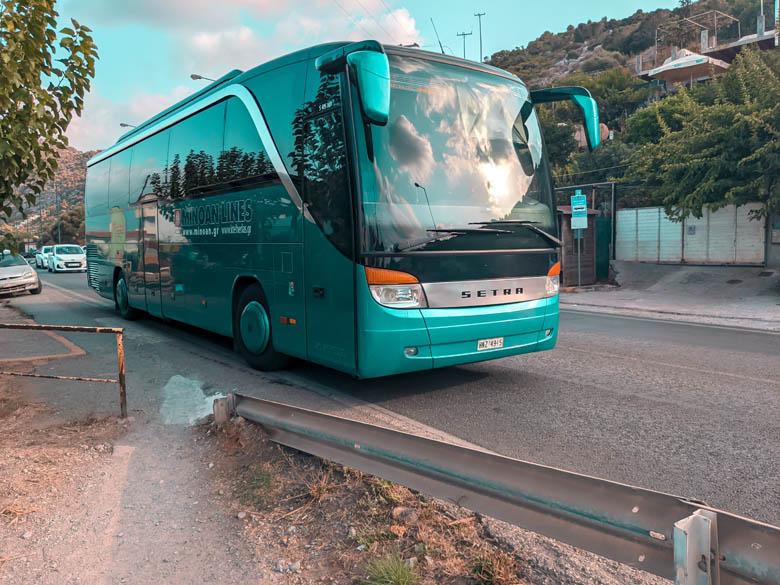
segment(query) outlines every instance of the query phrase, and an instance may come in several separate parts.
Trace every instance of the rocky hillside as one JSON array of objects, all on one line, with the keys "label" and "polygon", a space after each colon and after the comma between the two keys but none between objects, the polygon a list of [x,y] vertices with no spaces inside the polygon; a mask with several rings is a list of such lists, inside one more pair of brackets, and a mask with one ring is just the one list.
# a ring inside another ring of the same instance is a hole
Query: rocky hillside
[{"label": "rocky hillside", "polygon": [[45,205],[51,205],[56,203],[55,186],[57,195],[62,201],[66,201],[72,205],[83,204],[87,161],[99,151],[92,151],[82,152],[71,147],[69,147],[60,154],[59,167],[56,173],[56,179],[41,195],[39,200]]},{"label": "rocky hillside", "polygon": [[[568,27],[566,31],[555,33],[548,31],[524,47],[500,51],[492,55],[489,62],[493,65],[513,72],[533,87],[549,85],[558,79],[575,72],[594,73],[610,69],[626,67],[633,69],[638,54],[648,61],[655,49],[656,30],[658,26],[678,21],[686,16],[697,15],[710,10],[717,9],[739,19],[742,35],[755,33],[760,0],[703,0],[692,3],[688,0],[681,0],[681,6],[674,10],[661,9],[650,12],[638,11],[629,17],[621,19],[602,19]],[[689,46],[698,51],[699,36],[694,27],[682,27],[669,33],[677,45]],[[724,27],[722,18],[718,28],[719,39],[737,39],[738,35],[736,24]],[[766,10],[767,30],[775,27],[771,11]]]}]

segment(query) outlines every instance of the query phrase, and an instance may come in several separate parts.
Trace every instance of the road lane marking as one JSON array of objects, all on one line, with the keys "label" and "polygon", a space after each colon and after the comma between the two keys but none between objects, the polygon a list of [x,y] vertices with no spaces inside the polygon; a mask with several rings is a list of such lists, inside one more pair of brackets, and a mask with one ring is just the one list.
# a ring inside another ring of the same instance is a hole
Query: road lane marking
[{"label": "road lane marking", "polygon": [[566,351],[578,352],[600,357],[622,359],[669,367],[684,369],[710,375],[715,375],[726,376],[768,384],[780,386],[780,380],[775,380],[753,377],[744,375],[721,371],[698,368],[697,367],[652,360],[630,356],[600,352],[596,352],[559,344],[557,347]]},{"label": "road lane marking", "polygon": [[105,307],[113,305],[110,300],[99,297],[90,297],[52,283],[48,281],[44,281],[47,287],[51,287],[63,294],[65,294],[72,297],[98,306]]}]

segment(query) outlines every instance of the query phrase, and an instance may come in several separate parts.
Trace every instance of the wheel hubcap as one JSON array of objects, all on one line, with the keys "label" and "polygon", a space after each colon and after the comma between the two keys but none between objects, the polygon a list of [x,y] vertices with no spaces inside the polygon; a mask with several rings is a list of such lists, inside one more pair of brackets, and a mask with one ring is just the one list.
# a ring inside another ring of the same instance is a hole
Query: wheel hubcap
[{"label": "wheel hubcap", "polygon": [[117,285],[117,303],[121,310],[125,310],[128,305],[128,297],[126,284],[124,279],[120,279]]},{"label": "wheel hubcap", "polygon": [[256,300],[248,303],[242,312],[240,319],[240,332],[242,341],[247,350],[254,354],[262,354],[265,350],[268,344],[270,337],[270,325],[268,316],[262,304]]}]

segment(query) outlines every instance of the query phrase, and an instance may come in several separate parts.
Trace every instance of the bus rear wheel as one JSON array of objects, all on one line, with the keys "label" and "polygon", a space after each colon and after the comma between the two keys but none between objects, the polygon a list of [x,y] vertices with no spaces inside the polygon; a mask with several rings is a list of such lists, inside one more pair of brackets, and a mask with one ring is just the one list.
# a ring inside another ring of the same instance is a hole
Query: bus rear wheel
[{"label": "bus rear wheel", "polygon": [[234,315],[234,336],[236,348],[250,366],[261,371],[268,371],[280,369],[289,366],[291,358],[276,351],[273,347],[270,314],[266,298],[259,284],[252,284],[243,290],[239,298]]},{"label": "bus rear wheel", "polygon": [[130,306],[127,282],[124,272],[120,272],[115,283],[115,290],[114,294],[115,298],[115,305],[117,310],[122,317],[127,320],[133,320],[137,319],[139,315],[137,310]]}]

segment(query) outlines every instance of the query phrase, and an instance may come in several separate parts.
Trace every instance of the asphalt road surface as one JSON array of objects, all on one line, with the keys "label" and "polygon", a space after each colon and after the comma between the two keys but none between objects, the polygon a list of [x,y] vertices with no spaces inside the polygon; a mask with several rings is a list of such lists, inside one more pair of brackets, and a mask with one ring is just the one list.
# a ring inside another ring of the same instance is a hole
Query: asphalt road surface
[{"label": "asphalt road surface", "polygon": [[[512,457],[703,500],[714,506],[780,525],[780,335],[742,329],[698,325],[565,310],[562,314],[558,346],[554,351],[423,373],[360,381],[322,367],[300,363],[288,371],[266,375],[251,371],[231,352],[231,341],[196,329],[151,318],[127,324],[114,314],[112,304],[98,297],[86,284],[85,274],[42,274],[44,294],[16,298],[11,302],[41,323],[117,326],[127,326],[128,381],[130,408],[166,410],[173,396],[189,392],[200,396],[237,390],[376,423],[376,413],[396,414],[417,432],[428,427]],[[66,375],[112,375],[117,360],[110,337],[67,336],[88,351],[89,356],[42,367]],[[64,413],[115,409],[105,395],[115,390],[64,384],[54,394],[42,385],[40,391]],[[349,406],[367,402],[374,410]]]}]

